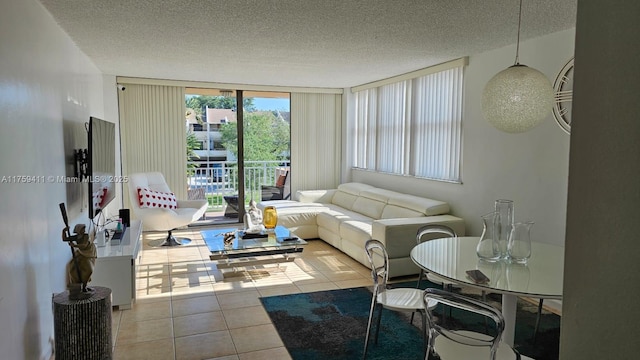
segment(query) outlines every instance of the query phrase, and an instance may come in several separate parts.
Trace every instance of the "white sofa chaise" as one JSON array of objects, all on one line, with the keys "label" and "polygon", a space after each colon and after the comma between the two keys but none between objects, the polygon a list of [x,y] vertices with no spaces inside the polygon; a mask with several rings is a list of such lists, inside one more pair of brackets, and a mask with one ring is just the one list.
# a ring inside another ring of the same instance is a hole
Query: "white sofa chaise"
[{"label": "white sofa chaise", "polygon": [[258,205],[263,211],[266,206],[275,206],[278,214],[278,224],[287,227],[298,236],[305,239],[319,238],[340,250],[367,267],[369,266],[364,251],[364,243],[370,239],[376,239],[385,244],[390,260],[390,277],[418,274],[419,270],[410,258],[410,251],[416,244],[416,232],[422,226],[428,224],[444,224],[455,230],[458,235],[464,235],[465,227],[464,220],[448,214],[449,206],[446,202],[410,195],[388,190],[361,183],[346,183],[339,185],[337,189],[296,191],[295,200],[263,201]]}]

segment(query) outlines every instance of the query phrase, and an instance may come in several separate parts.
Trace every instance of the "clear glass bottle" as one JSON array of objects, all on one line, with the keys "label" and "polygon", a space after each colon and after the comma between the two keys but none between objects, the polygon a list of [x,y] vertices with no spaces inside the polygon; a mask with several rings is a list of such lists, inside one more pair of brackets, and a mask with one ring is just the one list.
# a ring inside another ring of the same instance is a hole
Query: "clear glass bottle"
[{"label": "clear glass bottle", "polygon": [[500,254],[496,236],[494,223],[498,213],[496,212],[492,212],[482,216],[483,224],[483,231],[477,246],[476,251],[479,258],[488,261],[495,261],[500,258]]},{"label": "clear glass bottle", "polygon": [[531,228],[534,224],[534,222],[517,222],[513,224],[510,234],[508,245],[508,254],[511,261],[518,263],[526,263],[531,256],[531,235],[530,237]]},{"label": "clear glass bottle", "polygon": [[263,223],[265,228],[268,229],[274,229],[276,226],[278,221],[276,208],[273,206],[266,206],[263,212]]},{"label": "clear glass bottle", "polygon": [[508,242],[514,218],[514,204],[512,200],[500,199],[495,201],[495,212],[497,213],[494,224],[495,228],[495,235],[498,243],[500,258],[504,259],[508,258]]}]

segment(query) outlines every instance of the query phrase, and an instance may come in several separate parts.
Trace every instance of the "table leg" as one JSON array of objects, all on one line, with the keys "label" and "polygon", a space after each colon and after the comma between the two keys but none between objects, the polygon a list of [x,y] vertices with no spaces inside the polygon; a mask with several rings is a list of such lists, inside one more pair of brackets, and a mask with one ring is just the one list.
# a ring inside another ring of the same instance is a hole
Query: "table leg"
[{"label": "table leg", "polygon": [[505,327],[502,336],[502,341],[507,344],[513,347],[514,343],[515,331],[515,327],[517,304],[517,296],[506,294],[502,294],[502,312],[505,322]]}]

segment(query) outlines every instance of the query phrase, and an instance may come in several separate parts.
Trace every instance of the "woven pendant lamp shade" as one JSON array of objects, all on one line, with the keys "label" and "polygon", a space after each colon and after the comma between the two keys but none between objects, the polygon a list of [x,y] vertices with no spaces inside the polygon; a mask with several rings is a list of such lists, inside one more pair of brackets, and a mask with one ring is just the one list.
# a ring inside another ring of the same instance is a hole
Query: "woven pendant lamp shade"
[{"label": "woven pendant lamp shade", "polygon": [[519,56],[520,34],[522,14],[522,0],[520,0],[518,19],[518,28],[515,60],[514,65],[496,74],[486,85],[482,94],[482,110],[484,118],[492,125],[502,131],[509,133],[519,133],[527,131],[538,125],[552,110],[554,98],[554,90],[548,78],[539,71],[519,63]]},{"label": "woven pendant lamp shade", "polygon": [[507,133],[519,133],[527,131],[539,124],[551,111],[553,105],[554,93],[551,83],[546,76],[537,70],[523,65],[517,64],[498,73],[488,82],[483,91],[482,98],[482,110],[484,118],[493,126]]}]

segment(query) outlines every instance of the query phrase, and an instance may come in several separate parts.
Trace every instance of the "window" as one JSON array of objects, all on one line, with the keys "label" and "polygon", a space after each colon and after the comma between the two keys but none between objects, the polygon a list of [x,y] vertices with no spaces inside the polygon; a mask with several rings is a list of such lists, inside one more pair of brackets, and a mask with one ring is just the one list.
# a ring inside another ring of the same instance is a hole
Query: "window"
[{"label": "window", "polygon": [[225,150],[224,144],[222,142],[218,141],[211,141],[210,144],[210,149],[208,150]]},{"label": "window", "polygon": [[355,120],[353,126],[355,135],[353,164],[357,168],[402,175],[407,175],[445,181],[460,182],[462,101],[463,87],[463,68],[466,63],[466,58],[456,61],[387,80],[351,89],[355,94]]}]

